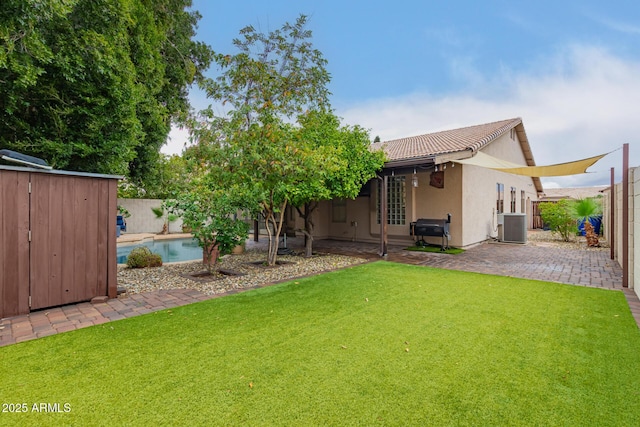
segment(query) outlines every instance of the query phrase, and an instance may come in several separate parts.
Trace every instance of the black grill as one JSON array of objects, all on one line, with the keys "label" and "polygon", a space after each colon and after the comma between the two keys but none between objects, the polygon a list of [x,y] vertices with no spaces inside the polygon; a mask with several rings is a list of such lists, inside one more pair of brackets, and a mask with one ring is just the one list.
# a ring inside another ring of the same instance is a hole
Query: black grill
[{"label": "black grill", "polygon": [[448,241],[450,237],[449,230],[451,219],[451,215],[447,214],[447,219],[419,219],[416,221],[410,223],[410,235],[422,238],[416,241],[416,246],[425,246],[429,244],[425,242],[424,237],[442,237],[441,251],[449,248]]}]

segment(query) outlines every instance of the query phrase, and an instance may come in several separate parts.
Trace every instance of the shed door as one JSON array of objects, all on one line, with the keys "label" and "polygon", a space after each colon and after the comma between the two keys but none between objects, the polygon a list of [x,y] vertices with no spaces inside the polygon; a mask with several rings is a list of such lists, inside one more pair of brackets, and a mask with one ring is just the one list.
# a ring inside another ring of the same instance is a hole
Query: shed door
[{"label": "shed door", "polygon": [[107,286],[106,275],[108,255],[106,231],[102,225],[108,223],[109,210],[105,204],[108,199],[108,182],[82,177],[60,176],[44,174],[31,174],[31,235],[30,274],[31,310],[92,299],[95,295],[106,295]]}]

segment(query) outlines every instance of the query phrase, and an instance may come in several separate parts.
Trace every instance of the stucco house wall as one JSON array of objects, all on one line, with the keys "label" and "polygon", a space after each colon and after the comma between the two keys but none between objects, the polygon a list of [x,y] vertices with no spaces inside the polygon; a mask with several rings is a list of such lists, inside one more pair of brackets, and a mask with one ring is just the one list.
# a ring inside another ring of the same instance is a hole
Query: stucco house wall
[{"label": "stucco house wall", "polygon": [[358,197],[353,200],[346,200],[346,215],[340,219],[335,217],[336,208],[334,205],[337,201],[331,201],[327,203],[328,210],[326,216],[329,226],[329,234],[332,239],[355,241],[367,241],[370,236],[370,201],[369,197]]},{"label": "stucco house wall", "polygon": [[[463,246],[463,215],[462,206],[463,182],[462,177],[463,169],[461,165],[449,164],[444,171],[444,188],[437,188],[429,185],[430,179],[430,173],[418,174],[418,187],[410,187],[411,201],[416,203],[412,207],[411,222],[421,218],[444,219],[451,213],[450,233],[452,237],[448,243],[452,246]],[[433,237],[424,237],[427,242],[435,244],[441,244],[441,238]],[[409,235],[409,224],[404,234]],[[414,237],[409,237],[409,242],[413,241]],[[410,182],[411,176],[406,177]]]},{"label": "stucco house wall", "polygon": [[[476,166],[445,162],[437,165],[444,178],[444,188],[438,188],[430,185],[431,172],[435,171],[435,166],[425,171],[415,168],[418,183],[417,187],[412,185],[413,173],[392,175],[405,177],[405,223],[401,225],[388,225],[388,243],[410,245],[414,239],[410,234],[410,223],[420,218],[430,218],[443,219],[451,213],[450,238],[449,245],[457,247],[468,247],[498,236],[497,217],[497,183],[504,184],[504,212],[511,212],[511,187],[515,188],[515,213],[526,213],[531,225],[531,201],[538,199],[538,190],[531,177],[514,175]],[[332,202],[324,202],[321,217],[327,219],[326,228],[318,228],[316,235],[339,240],[354,240],[372,242],[380,242],[380,226],[377,215],[380,179],[374,179],[371,184],[370,195],[346,202],[346,222],[335,222],[332,217]],[[518,164],[527,164],[517,128],[524,134],[524,128],[521,124],[493,139],[480,149],[487,154]],[[440,245],[441,237],[426,237],[427,242]],[[524,205],[522,200],[524,190]]]},{"label": "stucco house wall", "polygon": [[315,228],[314,237],[318,239],[331,239],[353,241],[375,241],[375,237],[372,237],[371,230],[370,211],[371,199],[367,196],[362,196],[352,200],[346,200],[346,217],[344,221],[338,221],[333,217],[334,201],[325,201],[321,202],[314,216]]},{"label": "stucco house wall", "polygon": [[[504,212],[511,213],[511,187],[515,188],[515,213],[527,213],[528,227],[531,228],[531,201],[538,199],[536,189],[530,177],[515,175],[470,165],[462,165],[464,179],[462,185],[463,217],[463,234],[461,246],[468,246],[498,236],[497,215],[497,183],[504,184]],[[514,139],[507,133],[485,147],[482,151],[492,156],[510,161],[514,163],[525,164],[525,159],[517,139]],[[521,191],[525,192],[525,203],[523,208]]]},{"label": "stucco house wall", "polygon": [[[329,238],[330,223],[329,219],[330,211],[330,202],[324,201],[320,203],[313,216],[314,226],[314,238],[320,239],[324,239]],[[304,222],[301,218],[298,223],[298,229],[304,228]]]}]

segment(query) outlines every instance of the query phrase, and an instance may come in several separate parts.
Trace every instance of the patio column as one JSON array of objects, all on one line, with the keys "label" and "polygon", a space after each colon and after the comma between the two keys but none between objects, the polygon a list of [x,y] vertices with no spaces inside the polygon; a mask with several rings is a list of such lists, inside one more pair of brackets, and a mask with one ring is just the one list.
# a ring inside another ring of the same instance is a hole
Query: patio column
[{"label": "patio column", "polygon": [[612,166],[610,177],[610,190],[609,194],[610,198],[610,219],[609,236],[608,236],[610,248],[610,259],[613,260],[615,259],[615,197],[616,199],[615,190],[615,170]]},{"label": "patio column", "polygon": [[623,160],[622,183],[622,246],[622,264],[623,272],[622,283],[623,287],[629,287],[629,207],[629,144],[625,143],[623,146]]},{"label": "patio column", "polygon": [[380,193],[381,197],[380,204],[381,213],[380,214],[380,250],[379,254],[382,258],[387,255],[388,234],[388,209],[387,207],[388,203],[387,199],[388,185],[388,176],[384,175],[381,183],[382,187]]},{"label": "patio column", "polygon": [[253,227],[254,231],[253,232],[254,236],[254,240],[255,242],[259,242],[259,223],[258,219],[254,219],[253,223]]}]

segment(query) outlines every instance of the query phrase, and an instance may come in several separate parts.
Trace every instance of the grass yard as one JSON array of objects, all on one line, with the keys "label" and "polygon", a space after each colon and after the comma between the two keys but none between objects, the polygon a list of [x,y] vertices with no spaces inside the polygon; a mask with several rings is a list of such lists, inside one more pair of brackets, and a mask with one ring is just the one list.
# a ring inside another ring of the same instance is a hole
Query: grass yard
[{"label": "grass yard", "polygon": [[433,245],[426,246],[414,246],[408,247],[404,250],[419,252],[442,253],[455,255],[466,252],[464,249],[456,248],[448,248],[444,250],[441,249],[441,246]]},{"label": "grass yard", "polygon": [[[438,425],[521,425],[525,426],[636,425],[640,417],[640,335],[622,292],[379,262],[209,301],[0,348],[0,394],[4,411],[24,404],[25,413],[0,413],[0,425]],[[33,409],[58,409],[60,413],[38,412]]]}]

